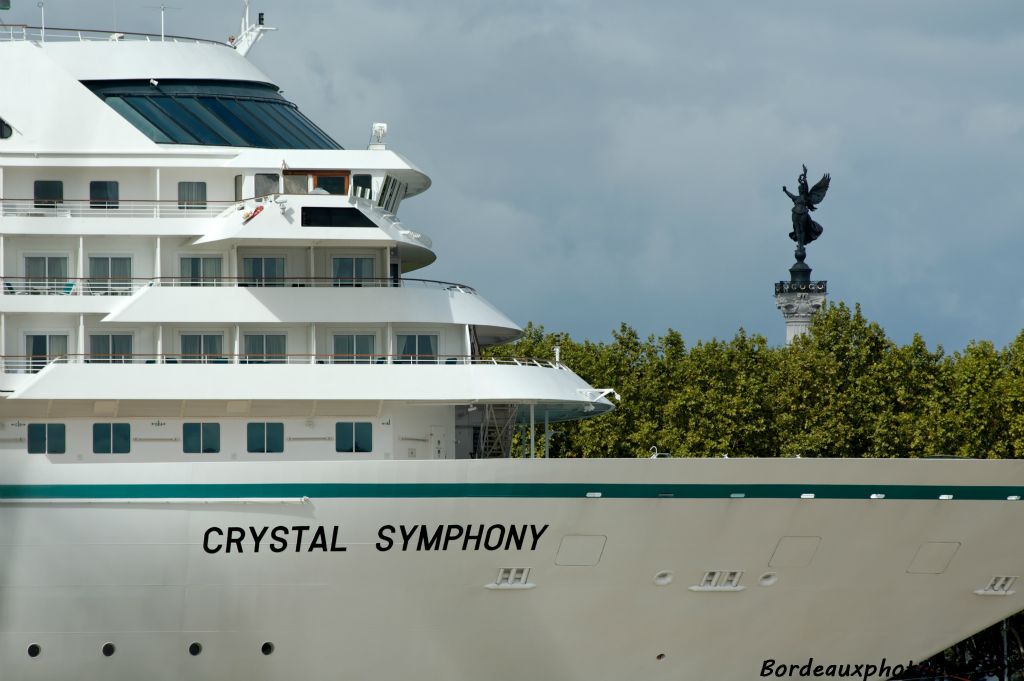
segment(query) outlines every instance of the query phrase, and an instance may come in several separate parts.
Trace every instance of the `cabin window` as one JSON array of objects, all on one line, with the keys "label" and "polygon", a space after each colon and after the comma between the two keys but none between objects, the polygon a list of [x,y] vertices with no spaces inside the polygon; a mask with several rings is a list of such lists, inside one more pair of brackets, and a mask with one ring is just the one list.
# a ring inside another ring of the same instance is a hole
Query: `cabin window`
[{"label": "cabin window", "polygon": [[119,206],[119,183],[116,181],[90,181],[90,208],[97,209],[117,209]]},{"label": "cabin window", "polygon": [[178,209],[205,209],[207,200],[207,186],[206,182],[178,182]]},{"label": "cabin window", "polygon": [[313,174],[314,193],[325,193],[335,195],[347,195],[349,174],[347,171],[342,172],[323,172]]},{"label": "cabin window", "polygon": [[438,345],[439,336],[435,334],[397,334],[398,356],[395,363],[437,363]]},{"label": "cabin window", "polygon": [[358,209],[351,207],[314,207],[309,206],[301,208],[301,226],[306,227],[376,227],[375,223]]},{"label": "cabin window", "polygon": [[284,445],[284,432],[283,423],[247,423],[247,451],[251,453],[283,453]]},{"label": "cabin window", "polygon": [[48,454],[64,454],[66,450],[66,433],[65,424],[46,423],[28,424],[28,453],[33,454],[39,453]]},{"label": "cabin window", "polygon": [[60,357],[66,357],[68,349],[68,336],[63,334],[28,334],[26,338],[26,355],[30,356],[28,368],[29,373],[35,373],[41,370],[51,361]]},{"label": "cabin window", "polygon": [[285,257],[266,257],[260,256],[243,258],[243,286],[283,286],[285,274]]},{"label": "cabin window", "polygon": [[227,363],[227,359],[223,354],[223,336],[219,334],[181,334],[181,362],[186,363]]},{"label": "cabin window", "polygon": [[222,274],[222,266],[223,260],[221,256],[185,256],[180,259],[180,269],[181,285],[188,286],[202,286],[219,285]]},{"label": "cabin window", "polygon": [[184,423],[182,435],[183,453],[220,453],[220,423]]},{"label": "cabin window", "polygon": [[255,174],[255,196],[260,197],[279,194],[280,190],[280,174],[261,174]]},{"label": "cabin window", "polygon": [[74,282],[68,278],[68,258],[64,256],[26,256],[24,260],[25,266],[25,286],[26,292],[36,294],[66,294],[71,292]]},{"label": "cabin window", "polygon": [[333,363],[351,363],[368,364],[374,362],[374,354],[375,336],[371,334],[334,334]]},{"label": "cabin window", "polygon": [[34,181],[34,206],[37,208],[53,208],[58,204],[64,202],[63,181],[42,180]]},{"label": "cabin window", "polygon": [[236,175],[234,178],[234,197],[236,202],[239,202],[243,200],[243,191],[244,175]]},{"label": "cabin window", "polygon": [[131,334],[91,334],[89,338],[89,354],[88,363],[128,363],[132,362],[133,338]]},{"label": "cabin window", "polygon": [[131,257],[121,256],[89,256],[89,279],[87,283],[87,293],[94,294],[114,294],[127,295],[131,293],[131,285],[132,267]]},{"label": "cabin window", "polygon": [[129,423],[95,423],[93,427],[93,452],[98,454],[123,453],[129,453],[131,437]]},{"label": "cabin window", "polygon": [[7,139],[11,137],[13,133],[12,127],[2,119],[0,119],[0,139]]},{"label": "cabin window", "polygon": [[335,438],[336,446],[336,452],[345,453],[367,453],[372,452],[372,422],[337,422]]},{"label": "cabin window", "polygon": [[244,363],[249,364],[272,363],[286,363],[286,334],[244,334]]},{"label": "cabin window", "polygon": [[354,195],[368,200],[372,200],[372,176],[368,174],[358,174],[352,176],[353,191]]},{"label": "cabin window", "polygon": [[333,257],[332,262],[333,286],[359,286],[364,285],[360,280],[372,280],[374,276],[374,265],[375,259],[371,257]]}]

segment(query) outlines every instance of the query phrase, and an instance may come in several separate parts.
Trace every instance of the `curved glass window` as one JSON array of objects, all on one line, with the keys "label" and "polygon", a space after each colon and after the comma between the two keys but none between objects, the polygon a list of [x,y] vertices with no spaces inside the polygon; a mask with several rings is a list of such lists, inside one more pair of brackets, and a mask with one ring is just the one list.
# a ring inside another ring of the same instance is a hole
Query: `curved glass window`
[{"label": "curved glass window", "polygon": [[342,149],[338,144],[301,113],[270,84],[242,81],[186,80],[160,80],[155,86],[151,81],[135,80],[113,81],[86,81],[82,83],[156,143],[295,149]]}]

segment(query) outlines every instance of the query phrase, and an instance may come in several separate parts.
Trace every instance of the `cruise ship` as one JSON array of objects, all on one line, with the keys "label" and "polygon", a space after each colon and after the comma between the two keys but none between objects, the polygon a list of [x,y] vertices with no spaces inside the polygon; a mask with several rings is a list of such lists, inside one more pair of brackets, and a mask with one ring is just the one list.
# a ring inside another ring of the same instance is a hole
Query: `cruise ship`
[{"label": "cruise ship", "polygon": [[613,409],[614,389],[590,385],[558,359],[489,360],[484,349],[515,340],[522,330],[470,286],[421,277],[436,256],[429,238],[397,217],[402,204],[429,189],[431,178],[385,143],[386,126],[374,123],[368,149],[344,149],[245,57],[267,28],[247,14],[238,37],[225,43],[169,36],[16,26],[0,26],[0,488],[0,679],[7,681],[306,681],[737,680],[807,676],[884,678],[1023,608],[1024,550],[1015,538],[1024,521],[1024,464],[1015,461],[648,458],[593,460],[548,459],[543,445],[554,423],[594,417]]}]

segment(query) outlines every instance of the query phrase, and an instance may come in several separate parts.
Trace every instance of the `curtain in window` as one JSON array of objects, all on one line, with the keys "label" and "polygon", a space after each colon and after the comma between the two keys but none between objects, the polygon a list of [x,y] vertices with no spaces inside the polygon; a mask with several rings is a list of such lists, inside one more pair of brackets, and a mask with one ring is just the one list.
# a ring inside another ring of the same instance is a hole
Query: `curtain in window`
[{"label": "curtain in window", "polygon": [[260,335],[245,335],[244,339],[247,363],[283,363],[285,359],[286,335]]},{"label": "curtain in window", "polygon": [[66,335],[41,335],[27,335],[26,342],[26,354],[33,356],[29,366],[29,373],[39,372],[53,358],[67,355],[68,345]]},{"label": "curtain in window", "polygon": [[370,363],[375,359],[371,356],[374,354],[374,345],[375,337],[372,335],[356,335],[356,363]]},{"label": "curtain in window", "polygon": [[436,361],[438,338],[436,335],[418,335],[418,345],[419,361],[428,363]]},{"label": "curtain in window", "polygon": [[285,269],[285,259],[281,257],[245,257],[243,261],[243,276],[250,285],[267,286],[282,286]]},{"label": "curtain in window", "polygon": [[206,207],[207,195],[207,187],[205,182],[178,182],[178,193],[179,209],[202,209]]},{"label": "curtain in window", "polygon": [[222,273],[222,260],[219,256],[213,257],[182,257],[180,264],[180,275],[186,285],[209,285],[218,283]]},{"label": "curtain in window", "polygon": [[68,337],[65,335],[48,335],[49,353],[49,357],[55,357],[66,356],[68,352]]},{"label": "curtain in window", "polygon": [[286,340],[286,335],[265,335],[267,362],[282,362],[285,360]]},{"label": "curtain in window", "polygon": [[348,363],[354,361],[352,355],[355,354],[354,337],[350,335],[334,335],[334,363]]},{"label": "curtain in window", "polygon": [[415,361],[416,351],[416,335],[409,335],[399,334],[397,337],[398,346],[399,362],[408,363]]},{"label": "curtain in window", "polygon": [[131,362],[133,350],[133,337],[128,334],[111,335],[111,347],[112,361],[117,361],[127,363]]},{"label": "curtain in window", "polygon": [[202,361],[202,336],[190,334],[186,335],[181,335],[181,346],[182,362],[198,362]]},{"label": "curtain in window", "polygon": [[90,335],[89,340],[89,352],[90,356],[87,361],[91,363],[106,363],[110,361],[110,356],[111,352],[109,335]]}]

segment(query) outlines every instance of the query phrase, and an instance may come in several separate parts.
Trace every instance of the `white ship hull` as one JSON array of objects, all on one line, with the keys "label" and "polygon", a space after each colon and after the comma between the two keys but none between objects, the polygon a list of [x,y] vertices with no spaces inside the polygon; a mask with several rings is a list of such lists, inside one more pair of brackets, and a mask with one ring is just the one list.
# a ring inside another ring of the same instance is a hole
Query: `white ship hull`
[{"label": "white ship hull", "polygon": [[[429,461],[70,465],[75,472],[4,481],[0,511],[0,655],[6,680],[151,680],[522,679],[755,679],[768,659],[784,664],[903,664],[924,658],[1023,608],[1024,595],[1014,591],[979,596],[995,577],[1021,575],[1024,551],[1014,537],[1024,518],[1024,464],[1005,461],[931,460],[464,460]],[[522,585],[496,585],[501,568],[529,568]],[[708,572],[721,572],[718,588],[699,589]],[[42,650],[34,659],[25,653],[33,643]],[[113,656],[101,653],[104,643],[114,643]],[[309,526],[299,544],[294,528]],[[742,572],[727,588],[726,573]]]}]

